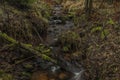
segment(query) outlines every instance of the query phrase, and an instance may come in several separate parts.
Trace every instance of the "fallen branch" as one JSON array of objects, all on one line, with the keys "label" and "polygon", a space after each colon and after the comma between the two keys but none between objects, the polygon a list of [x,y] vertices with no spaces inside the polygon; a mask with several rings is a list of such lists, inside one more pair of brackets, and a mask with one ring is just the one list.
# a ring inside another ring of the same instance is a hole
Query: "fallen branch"
[{"label": "fallen branch", "polygon": [[[44,54],[43,54],[40,52],[34,49],[34,47],[30,46],[27,44],[25,44],[21,42],[16,41],[16,40],[11,37],[10,38],[7,34],[3,33],[0,31],[0,38],[1,38],[7,41],[12,44],[16,45],[17,45],[22,48],[25,49],[30,52],[36,55],[41,57],[42,59],[50,61],[50,62],[57,63],[57,61],[50,57]],[[13,46],[14,45],[12,45],[12,46]]]},{"label": "fallen branch", "polygon": [[15,47],[15,44],[8,44],[4,46],[0,49],[0,52],[8,50],[12,47]]},{"label": "fallen branch", "polygon": [[[34,49],[35,48],[29,45],[30,44],[25,44],[21,42],[19,42],[12,38],[7,35],[7,34],[0,32],[0,38],[1,38],[7,41],[12,44],[19,46],[19,48],[22,48],[40,57],[44,60],[47,60],[55,64],[59,65],[59,66],[67,71],[72,72],[70,73],[74,73],[74,70],[77,71],[81,69],[81,68],[74,65],[73,65],[67,61],[65,61],[62,57],[58,56],[57,59],[59,60],[56,60],[44,54],[43,54],[40,52]],[[20,62],[16,63],[16,64],[20,64],[18,63]],[[8,69],[8,68],[7,67],[7,69]]]}]

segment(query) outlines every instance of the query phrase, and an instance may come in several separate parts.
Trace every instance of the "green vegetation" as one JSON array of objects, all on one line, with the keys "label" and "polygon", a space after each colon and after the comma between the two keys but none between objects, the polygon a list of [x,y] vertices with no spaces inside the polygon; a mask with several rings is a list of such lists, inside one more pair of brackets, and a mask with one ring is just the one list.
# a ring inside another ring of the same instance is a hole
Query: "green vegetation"
[{"label": "green vegetation", "polygon": [[67,31],[69,32],[66,32],[60,35],[58,41],[64,52],[70,52],[74,51],[79,50],[79,48],[81,44],[81,38],[80,40],[79,34],[76,33],[72,31]]},{"label": "green vegetation", "polygon": [[4,71],[0,70],[0,79],[3,80],[13,80],[13,76],[10,74],[6,74]]},{"label": "green vegetation", "polygon": [[[0,0],[0,80],[58,80],[76,80],[74,76],[75,70],[79,71],[80,68],[84,71],[82,75],[78,75],[85,78],[85,80],[120,80],[120,62],[119,64],[120,58],[120,19],[120,1],[118,0],[60,0]],[[30,79],[32,75],[33,79]],[[79,76],[80,80],[82,80]]]}]

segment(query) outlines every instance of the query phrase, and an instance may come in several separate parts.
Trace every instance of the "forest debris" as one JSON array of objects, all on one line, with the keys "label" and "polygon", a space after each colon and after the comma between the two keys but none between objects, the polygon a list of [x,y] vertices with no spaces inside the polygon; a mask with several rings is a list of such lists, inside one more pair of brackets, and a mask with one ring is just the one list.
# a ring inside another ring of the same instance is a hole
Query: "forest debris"
[{"label": "forest debris", "polygon": [[15,44],[8,44],[4,46],[3,46],[1,50],[0,48],[0,52],[8,50],[10,48],[15,46]]},{"label": "forest debris", "polygon": [[39,56],[45,60],[52,61],[50,62],[56,63],[56,60],[55,60],[48,56],[44,54],[43,54],[40,52],[34,49],[34,47],[30,46],[27,44],[25,44],[21,42],[19,42],[12,38],[7,35],[8,34],[2,33],[0,30],[0,37],[4,39],[10,43],[15,44],[24,49],[38,56]]}]

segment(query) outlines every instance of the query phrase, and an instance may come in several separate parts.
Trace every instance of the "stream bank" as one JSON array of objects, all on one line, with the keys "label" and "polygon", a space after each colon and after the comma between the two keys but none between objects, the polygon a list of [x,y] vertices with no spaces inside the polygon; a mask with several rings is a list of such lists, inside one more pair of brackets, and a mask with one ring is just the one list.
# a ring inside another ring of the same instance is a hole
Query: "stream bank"
[{"label": "stream bank", "polygon": [[[72,19],[64,19],[62,18],[67,16],[63,12],[68,11],[68,10],[72,4],[75,8],[77,3],[70,3],[70,5],[63,11],[62,11],[63,7],[60,5],[56,5],[52,10],[54,14],[50,16],[45,14],[50,12],[49,8],[49,6],[43,8],[44,4],[46,4],[46,2],[42,5],[40,0],[40,4],[33,6],[38,6],[37,10],[34,8],[27,11],[24,11],[18,10],[18,8],[14,6],[6,4],[6,6],[5,7],[2,3],[0,6],[0,79],[5,80],[30,80],[32,75],[33,80],[37,79],[43,80],[41,79],[47,80],[51,79],[52,80],[77,80],[81,79],[92,80],[119,80],[120,78],[120,67],[120,62],[119,64],[120,58],[120,29],[119,18],[120,16],[118,11],[118,13],[114,12],[114,14],[109,14],[108,8],[95,10],[91,16],[91,17],[90,21],[86,21],[85,18],[85,13],[81,14],[82,11],[77,9],[72,15],[75,16],[74,22],[76,26],[78,27],[74,29],[74,23],[73,25]],[[9,43],[10,40],[14,41],[18,41],[17,45],[13,46],[14,44]],[[52,62],[48,60],[48,56],[55,60],[55,63],[52,63]],[[37,51],[37,55],[30,51],[30,49]],[[25,50],[27,49],[23,45],[21,49],[21,43],[26,45],[29,49]],[[44,56],[44,59],[40,58],[39,53],[41,56],[41,52]],[[46,16],[47,16],[47,20],[49,16],[50,17],[49,21],[45,20]],[[11,39],[7,40],[6,41],[6,37],[11,37],[9,38]],[[2,34],[7,35],[2,38]],[[56,14],[60,15],[56,17]],[[70,27],[71,23],[73,26]],[[48,28],[48,32],[46,32],[47,30]],[[43,40],[41,39],[43,36]],[[100,2],[96,2],[99,3],[100,5]],[[96,6],[96,3],[92,3],[95,4]]]},{"label": "stream bank", "polygon": [[[47,37],[45,41],[46,44],[51,48],[52,52],[52,57],[54,57],[57,61],[58,59],[58,65],[54,66],[56,65],[52,65],[49,72],[49,70],[47,71],[45,71],[41,73],[41,71],[34,72],[32,79],[33,78],[32,80],[42,80],[42,77],[44,77],[43,80],[83,80],[82,73],[83,75],[84,70],[81,65],[77,63],[78,62],[74,60],[72,63],[68,61],[66,61],[63,57],[65,56],[60,56],[64,53],[62,51],[61,53],[60,46],[56,46],[57,44],[58,39],[60,35],[64,33],[72,30],[73,28],[74,30],[74,22],[73,24],[72,20],[64,20],[63,22],[63,19],[65,15],[62,10],[62,6],[60,5],[55,5],[52,10],[53,10],[52,12],[52,16],[51,16],[49,21],[50,27],[48,28],[48,32]],[[53,79],[47,79],[51,77],[54,76]],[[36,79],[34,79],[36,75],[37,75],[38,78]],[[54,77],[57,76],[59,77]]]}]

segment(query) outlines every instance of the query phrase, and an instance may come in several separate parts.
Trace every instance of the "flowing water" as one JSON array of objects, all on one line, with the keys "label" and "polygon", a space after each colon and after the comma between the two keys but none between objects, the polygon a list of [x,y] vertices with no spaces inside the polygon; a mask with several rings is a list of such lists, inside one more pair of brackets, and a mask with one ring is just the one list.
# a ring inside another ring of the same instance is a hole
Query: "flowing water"
[{"label": "flowing water", "polygon": [[[54,46],[55,42],[58,40],[58,36],[64,32],[65,32],[72,29],[73,27],[74,29],[74,24],[73,22],[69,20],[69,21],[67,20],[63,22],[62,19],[63,14],[62,11],[62,6],[60,5],[56,5],[53,9],[53,14],[50,20],[50,27],[48,29],[48,34],[46,40],[46,44],[47,44],[51,47],[53,54],[57,54],[55,53],[60,52],[58,48]],[[62,77],[61,76],[64,77],[65,77],[66,74],[68,76],[67,80],[83,80],[82,75],[84,72],[84,70],[81,65],[80,65],[75,61],[72,63],[69,62],[64,59],[60,56],[54,56],[58,58],[55,59],[58,59],[58,64],[60,65],[52,65],[50,68],[50,73],[48,74],[52,74],[56,75],[56,74],[60,75],[60,78]],[[66,77],[65,79],[63,78],[62,79],[53,79],[54,80],[66,80]],[[64,72],[68,72],[64,74],[65,75],[59,73],[62,73]],[[36,79],[39,80],[41,79]],[[46,80],[48,79],[43,79]]]}]

